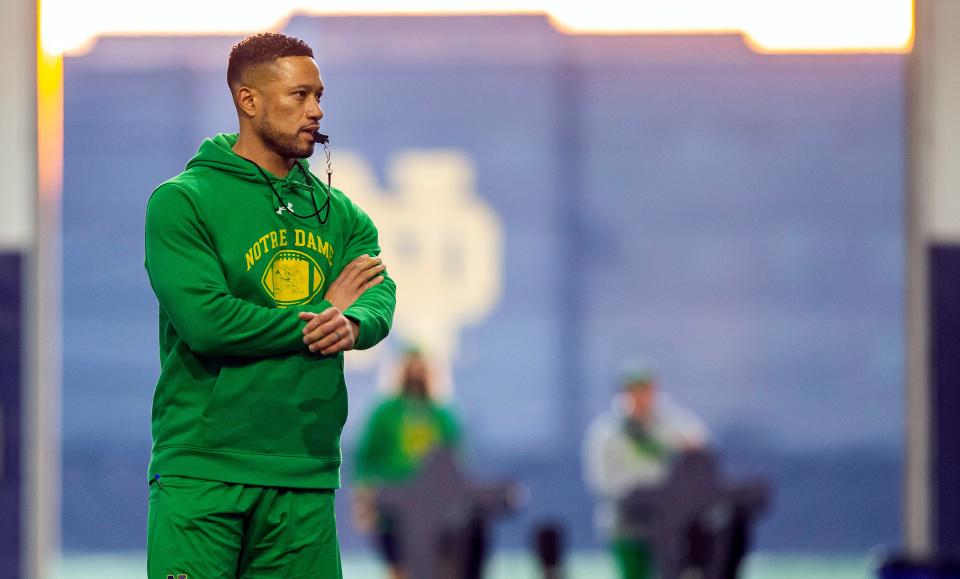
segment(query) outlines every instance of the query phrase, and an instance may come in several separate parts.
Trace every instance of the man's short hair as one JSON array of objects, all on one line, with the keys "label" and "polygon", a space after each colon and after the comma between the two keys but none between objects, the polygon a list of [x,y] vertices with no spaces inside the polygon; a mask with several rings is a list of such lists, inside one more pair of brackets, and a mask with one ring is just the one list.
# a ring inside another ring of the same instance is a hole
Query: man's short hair
[{"label": "man's short hair", "polygon": [[244,73],[250,68],[271,63],[280,58],[294,56],[304,56],[313,57],[312,48],[302,40],[279,33],[272,33],[268,32],[249,36],[233,46],[229,58],[227,73],[227,81],[231,91],[241,84]]}]

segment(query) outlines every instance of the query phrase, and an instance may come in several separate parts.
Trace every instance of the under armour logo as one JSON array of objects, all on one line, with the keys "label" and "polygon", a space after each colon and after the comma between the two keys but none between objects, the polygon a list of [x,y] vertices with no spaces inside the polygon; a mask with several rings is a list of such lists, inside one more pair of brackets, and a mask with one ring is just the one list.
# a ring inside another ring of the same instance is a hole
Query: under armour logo
[{"label": "under armour logo", "polygon": [[171,574],[166,575],[166,579],[188,579],[188,575],[186,574],[179,574],[175,576]]},{"label": "under armour logo", "polygon": [[[292,212],[293,210],[293,204],[292,202],[288,202],[286,207],[280,206],[276,212],[279,215],[283,215],[281,214],[285,211]],[[178,578],[174,578],[176,579],[180,579],[179,576]]]}]

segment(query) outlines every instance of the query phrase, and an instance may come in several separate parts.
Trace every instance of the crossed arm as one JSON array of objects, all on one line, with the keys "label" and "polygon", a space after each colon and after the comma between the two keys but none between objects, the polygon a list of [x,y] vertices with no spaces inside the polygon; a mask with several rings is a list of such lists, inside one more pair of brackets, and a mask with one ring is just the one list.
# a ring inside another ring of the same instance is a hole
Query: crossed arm
[{"label": "crossed arm", "polygon": [[[145,263],[149,278],[160,305],[183,340],[197,353],[214,356],[270,356],[308,349],[327,355],[354,348],[370,347],[384,337],[389,329],[395,302],[395,286],[386,274],[379,258],[369,256],[379,254],[376,230],[366,215],[349,242],[345,254],[351,260],[328,289],[323,302],[280,309],[261,306],[233,296],[229,290],[206,226],[194,200],[176,185],[168,184],[157,189],[148,204],[146,216]],[[377,295],[363,295],[374,288]]]},{"label": "crossed arm", "polygon": [[358,257],[348,264],[328,289],[324,299],[332,305],[319,313],[307,312],[299,312],[299,319],[307,322],[302,331],[304,342],[312,352],[319,352],[325,356],[353,349],[356,345],[359,335],[359,323],[344,314],[366,290],[381,284],[386,278],[381,274],[386,270],[381,259],[364,254]]},{"label": "crossed arm", "polygon": [[307,313],[300,313],[300,319],[308,322],[303,329],[304,341],[312,351],[320,351],[324,356],[351,349],[364,349],[372,347],[386,336],[391,326],[396,300],[396,285],[387,274],[379,256],[380,250],[377,230],[367,214],[347,200],[353,219],[352,232],[344,250],[345,261],[349,262],[327,292],[325,299],[331,303],[333,311],[327,309],[312,317]]}]

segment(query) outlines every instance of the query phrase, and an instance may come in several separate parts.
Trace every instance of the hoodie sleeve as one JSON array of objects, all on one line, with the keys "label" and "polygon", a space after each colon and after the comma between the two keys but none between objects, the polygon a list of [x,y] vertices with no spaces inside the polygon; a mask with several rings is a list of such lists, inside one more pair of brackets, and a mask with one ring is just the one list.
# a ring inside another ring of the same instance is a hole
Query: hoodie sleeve
[{"label": "hoodie sleeve", "polygon": [[151,285],[163,310],[167,314],[178,334],[193,351],[206,355],[267,356],[306,350],[302,333],[303,322],[297,318],[300,311],[323,310],[330,305],[316,304],[281,309],[260,306],[230,295],[219,258],[213,248],[210,236],[192,200],[176,185],[164,184],[155,191],[147,205],[145,229],[145,265]]},{"label": "hoodie sleeve", "polygon": [[[345,316],[354,320],[359,324],[359,334],[355,349],[367,349],[373,347],[387,336],[391,328],[396,302],[396,286],[385,270],[381,275],[385,278],[383,282],[367,290],[344,312]],[[378,231],[369,216],[361,209],[348,200],[355,212],[354,225],[346,246],[343,263],[347,264],[361,255],[378,256],[381,251],[378,240]]]}]

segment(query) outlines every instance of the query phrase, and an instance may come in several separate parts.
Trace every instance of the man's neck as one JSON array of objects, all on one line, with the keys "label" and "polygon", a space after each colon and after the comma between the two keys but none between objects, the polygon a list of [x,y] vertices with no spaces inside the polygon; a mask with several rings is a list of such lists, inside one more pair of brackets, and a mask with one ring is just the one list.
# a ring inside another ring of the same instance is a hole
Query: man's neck
[{"label": "man's neck", "polygon": [[638,424],[645,426],[649,426],[653,421],[653,417],[651,413],[630,413],[628,416],[631,421]]},{"label": "man's neck", "polygon": [[294,159],[284,157],[271,150],[261,140],[241,132],[236,143],[232,148],[236,154],[252,161],[267,171],[281,178],[285,177],[293,167]]}]

